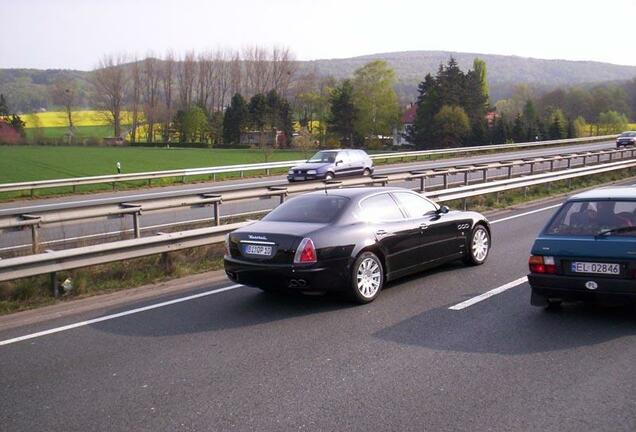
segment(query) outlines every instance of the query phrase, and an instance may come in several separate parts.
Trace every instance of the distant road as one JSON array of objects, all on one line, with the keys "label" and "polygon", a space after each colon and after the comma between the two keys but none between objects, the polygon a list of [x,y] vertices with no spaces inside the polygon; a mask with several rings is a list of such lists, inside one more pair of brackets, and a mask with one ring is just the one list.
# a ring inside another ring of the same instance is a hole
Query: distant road
[{"label": "distant road", "polygon": [[[202,183],[155,188],[142,190],[101,193],[45,199],[19,201],[0,204],[0,213],[18,211],[26,213],[34,213],[38,210],[79,202],[97,202],[111,198],[126,196],[130,202],[143,196],[175,191],[206,189],[207,191],[222,192],[229,189],[236,189],[238,184],[248,188],[257,184],[261,186],[288,185],[285,176],[264,177],[211,183]],[[454,165],[462,165],[493,162],[505,159],[517,159],[581,151],[596,150],[613,146],[613,141],[606,142],[508,152],[422,162],[415,162],[379,166],[374,173],[380,175],[403,171],[405,167],[412,169],[428,169]],[[82,242],[95,240],[106,232],[116,236],[123,230],[131,229],[131,218],[112,218],[108,219],[45,226],[39,231],[43,241],[54,241],[46,248],[57,249],[62,248],[65,239]],[[145,234],[171,229],[172,225],[187,221],[200,221],[207,222],[213,215],[211,208],[183,208],[143,214],[142,219],[142,227],[146,227]],[[277,205],[277,199],[265,199],[246,202],[231,202],[222,205],[222,213],[226,215],[269,209]],[[13,251],[15,247],[30,244],[30,233],[26,230],[3,233],[0,239],[0,255]],[[415,187],[415,183],[405,183],[398,186]],[[482,174],[474,173],[472,178],[477,178]],[[437,179],[431,184],[440,183],[442,179]]]}]

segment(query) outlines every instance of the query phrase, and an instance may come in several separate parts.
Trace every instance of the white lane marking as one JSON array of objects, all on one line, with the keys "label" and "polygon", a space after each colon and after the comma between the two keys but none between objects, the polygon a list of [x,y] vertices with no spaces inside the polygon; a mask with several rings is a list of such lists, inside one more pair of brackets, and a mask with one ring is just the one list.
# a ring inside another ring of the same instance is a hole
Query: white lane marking
[{"label": "white lane marking", "polygon": [[499,287],[472,298],[463,302],[457,304],[453,306],[449,307],[449,309],[454,310],[461,310],[501,293],[507,290],[527,282],[527,275]]},{"label": "white lane marking", "polygon": [[562,203],[559,203],[554,205],[526,212],[495,220],[490,222],[492,224],[498,223],[517,218],[529,215],[548,210],[556,208],[562,205]]},{"label": "white lane marking", "polygon": [[143,312],[203,297],[231,290],[244,286],[239,284],[226,287],[167,301],[150,305],[143,307],[122,312],[75,323],[26,335],[2,341],[0,341],[0,346],[7,345],[23,341],[73,329],[109,320]]}]

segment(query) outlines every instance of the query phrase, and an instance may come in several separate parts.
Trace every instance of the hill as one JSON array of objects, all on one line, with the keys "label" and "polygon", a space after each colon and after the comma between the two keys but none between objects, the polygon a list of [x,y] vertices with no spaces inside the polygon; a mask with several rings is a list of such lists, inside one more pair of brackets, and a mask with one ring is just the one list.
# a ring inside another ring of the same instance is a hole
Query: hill
[{"label": "hill", "polygon": [[[337,78],[349,77],[354,70],[373,60],[381,59],[386,61],[395,69],[398,80],[397,90],[403,100],[413,100],[416,96],[417,85],[427,73],[435,73],[441,63],[445,63],[452,56],[456,59],[463,70],[471,68],[474,57],[482,58],[487,63],[492,102],[510,96],[515,86],[522,83],[528,84],[539,92],[549,91],[555,87],[628,80],[636,77],[636,67],[589,61],[551,60],[513,56],[440,51],[409,51],[405,52],[382,53],[342,59],[327,59],[298,62],[300,73],[314,71],[321,75],[332,75]],[[78,81],[80,106],[88,106],[90,87],[87,82],[89,72],[72,70],[0,69],[0,92],[7,96],[14,110],[28,112],[42,107],[51,109],[48,86],[61,75],[69,76]]]},{"label": "hill", "polygon": [[556,87],[600,82],[628,80],[636,77],[636,67],[589,61],[550,60],[512,56],[441,51],[408,51],[369,55],[344,59],[331,59],[303,62],[301,68],[315,68],[322,75],[332,75],[339,79],[352,74],[354,70],[373,60],[385,60],[395,69],[401,94],[415,94],[417,85],[427,73],[435,73],[441,63],[446,63],[452,55],[463,70],[471,69],[475,56],[483,59],[487,65],[489,82],[493,101],[510,96],[515,85],[525,83],[541,91],[547,91]]}]

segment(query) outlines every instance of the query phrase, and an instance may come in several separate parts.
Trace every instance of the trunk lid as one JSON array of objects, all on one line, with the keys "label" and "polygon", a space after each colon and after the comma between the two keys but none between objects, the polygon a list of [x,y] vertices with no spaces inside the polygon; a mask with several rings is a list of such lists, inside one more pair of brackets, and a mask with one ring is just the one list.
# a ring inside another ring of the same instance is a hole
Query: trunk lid
[{"label": "trunk lid", "polygon": [[296,250],[302,239],[314,231],[323,228],[326,224],[318,224],[291,222],[275,222],[261,221],[230,233],[230,252],[232,257],[246,261],[261,262],[271,264],[292,264]]}]

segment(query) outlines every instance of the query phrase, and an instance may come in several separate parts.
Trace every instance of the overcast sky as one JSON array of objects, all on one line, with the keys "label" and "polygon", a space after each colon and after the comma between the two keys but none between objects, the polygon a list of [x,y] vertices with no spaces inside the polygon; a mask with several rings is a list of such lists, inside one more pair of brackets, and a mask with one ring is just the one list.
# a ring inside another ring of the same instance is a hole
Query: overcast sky
[{"label": "overcast sky", "polygon": [[0,0],[0,68],[19,67],[93,69],[103,54],[116,53],[143,56],[150,51],[161,54],[170,49],[177,53],[193,50],[200,51],[217,48],[239,48],[256,44],[264,46],[278,45],[290,47],[298,59],[339,58],[385,52],[415,50],[437,50],[514,55],[539,58],[604,61],[619,64],[636,65],[636,0],[525,0],[433,0],[264,0]]}]

